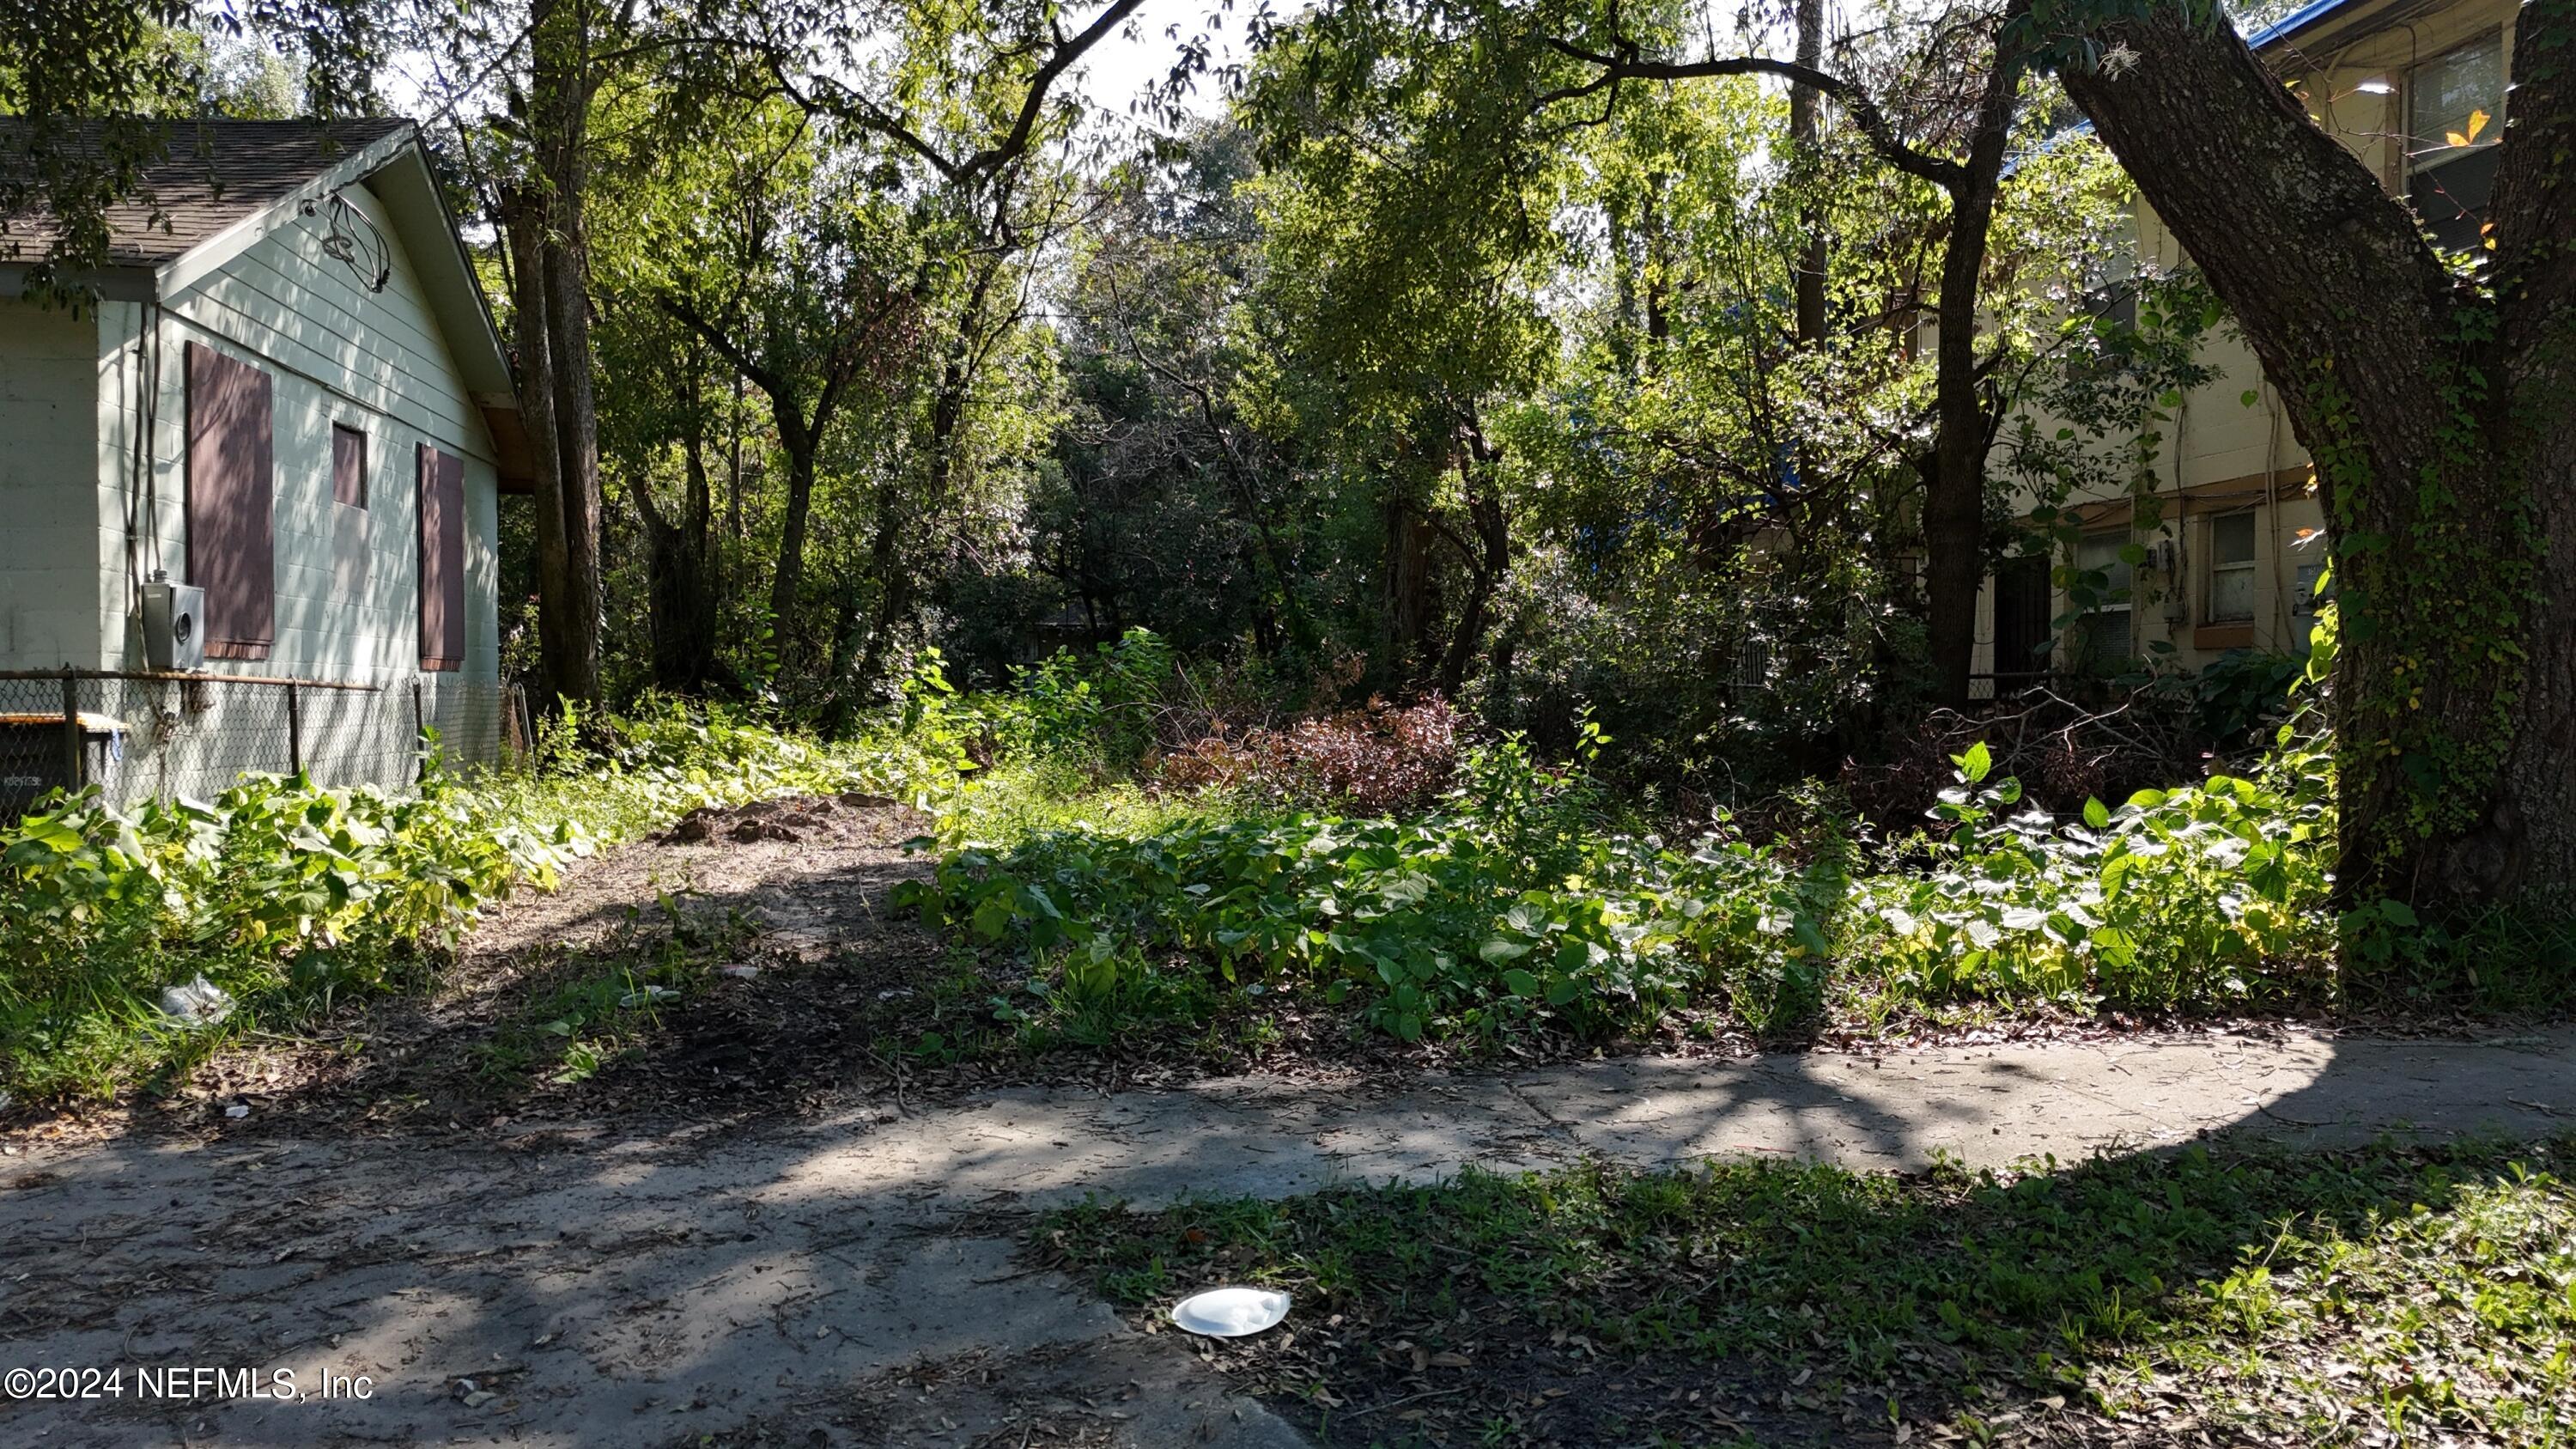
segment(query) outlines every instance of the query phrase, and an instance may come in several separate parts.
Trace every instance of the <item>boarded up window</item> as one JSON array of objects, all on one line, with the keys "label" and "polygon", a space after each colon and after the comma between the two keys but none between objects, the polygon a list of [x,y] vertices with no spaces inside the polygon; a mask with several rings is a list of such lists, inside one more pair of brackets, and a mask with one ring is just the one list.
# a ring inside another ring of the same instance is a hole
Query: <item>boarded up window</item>
[{"label": "boarded up window", "polygon": [[461,459],[424,444],[419,448],[420,594],[419,608],[420,664],[425,670],[455,670],[462,666],[465,650],[464,509]]},{"label": "boarded up window", "polygon": [[204,590],[206,653],[215,658],[266,659],[274,641],[273,438],[273,381],[265,372],[195,342],[186,347],[187,397],[186,557],[189,580]]},{"label": "boarded up window", "polygon": [[366,507],[366,435],[356,428],[335,424],[332,433],[333,496],[336,503],[362,508]]}]

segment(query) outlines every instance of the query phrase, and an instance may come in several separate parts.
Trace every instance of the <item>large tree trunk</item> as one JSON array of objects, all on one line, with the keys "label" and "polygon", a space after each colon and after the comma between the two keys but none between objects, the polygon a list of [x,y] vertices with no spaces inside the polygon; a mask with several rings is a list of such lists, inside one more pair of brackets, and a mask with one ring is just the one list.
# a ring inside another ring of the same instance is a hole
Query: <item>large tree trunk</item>
[{"label": "large tree trunk", "polygon": [[659,689],[698,696],[727,681],[718,641],[718,593],[712,532],[712,490],[706,466],[703,413],[694,411],[683,441],[687,494],[677,520],[661,511],[648,480],[639,478],[633,491],[647,533],[648,598],[654,679]]},{"label": "large tree trunk", "polygon": [[1413,678],[1428,633],[1431,619],[1432,544],[1437,534],[1411,499],[1397,495],[1386,498],[1383,505],[1383,589],[1380,674],[1404,678]]},{"label": "large tree trunk", "polygon": [[2099,34],[2108,63],[2064,72],[2070,92],[2233,312],[2315,461],[2340,601],[2332,707],[2339,767],[2339,893],[2348,904],[2387,894],[2439,912],[2576,886],[2576,446],[2576,166],[2576,3],[2535,0],[2520,12],[2512,107],[2493,206],[2492,295],[2456,280],[2426,246],[2410,213],[2352,153],[2318,128],[2224,22],[2197,26],[2166,6]]},{"label": "large tree trunk", "polygon": [[1922,525],[1927,555],[1927,646],[1941,700],[1954,705],[1967,702],[1974,657],[1976,604],[1985,568],[1984,503],[1993,407],[1977,364],[1976,332],[1979,292],[2002,167],[2018,103],[2024,63],[2013,16],[1999,28],[1994,55],[1962,174],[1951,189],[1950,225],[1939,288],[1934,443]]},{"label": "large tree trunk", "polygon": [[512,314],[523,420],[534,441],[533,525],[538,593],[539,669],[545,705],[551,708],[565,673],[560,657],[565,646],[562,621],[572,610],[560,456],[555,447],[553,348],[547,329],[546,270],[538,261],[545,222],[540,203],[524,189],[504,188],[501,203],[505,234],[515,260]]},{"label": "large tree trunk", "polygon": [[582,197],[586,183],[587,115],[590,87],[587,22],[574,0],[547,0],[532,16],[529,120],[535,174],[512,208],[512,235],[517,248],[523,409],[536,440],[541,652],[547,695],[587,703],[600,698],[599,651],[603,597],[599,549],[601,506],[585,272]]},{"label": "large tree trunk", "polygon": [[[1799,224],[1806,237],[1796,275],[1795,306],[1797,340],[1804,346],[1821,345],[1827,325],[1825,224],[1822,209],[1812,192],[1818,169],[1816,162],[1821,134],[1821,94],[1811,86],[1797,83],[1791,87],[1790,122],[1792,172],[1802,189]],[[1796,0],[1797,62],[1810,69],[1822,68],[1825,17],[1823,0]]]},{"label": "large tree trunk", "polygon": [[794,405],[782,399],[775,407],[781,429],[782,450],[787,453],[787,493],[780,544],[773,577],[771,605],[773,635],[781,664],[798,656],[800,645],[794,629],[798,618],[819,438],[800,426],[791,429],[788,421]]}]

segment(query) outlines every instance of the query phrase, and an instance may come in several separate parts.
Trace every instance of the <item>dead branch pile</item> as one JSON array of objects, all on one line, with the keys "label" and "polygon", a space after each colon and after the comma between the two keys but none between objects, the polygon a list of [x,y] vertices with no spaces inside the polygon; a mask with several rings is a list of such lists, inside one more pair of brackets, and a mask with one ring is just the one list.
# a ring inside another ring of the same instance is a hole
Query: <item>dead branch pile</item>
[{"label": "dead branch pile", "polygon": [[1954,759],[1982,740],[1993,757],[1992,779],[2018,778],[2028,803],[2059,814],[2075,814],[2089,797],[2115,806],[2139,789],[2166,787],[2202,778],[2210,760],[2186,701],[2144,689],[2099,703],[2081,701],[2042,687],[1991,705],[1935,710],[1890,737],[1885,765],[1844,762],[1839,780],[1857,810],[1897,829],[1918,822],[1954,777]]}]

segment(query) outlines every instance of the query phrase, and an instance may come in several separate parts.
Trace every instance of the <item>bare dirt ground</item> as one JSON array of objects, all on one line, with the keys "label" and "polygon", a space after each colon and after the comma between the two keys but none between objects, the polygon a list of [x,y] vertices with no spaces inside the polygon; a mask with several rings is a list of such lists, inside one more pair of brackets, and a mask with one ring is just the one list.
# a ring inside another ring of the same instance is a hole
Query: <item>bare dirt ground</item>
[{"label": "bare dirt ground", "polygon": [[[809,1111],[844,1088],[890,1077],[905,1004],[944,950],[933,937],[881,913],[885,890],[927,868],[902,846],[929,821],[871,797],[783,800],[707,815],[704,834],[688,827],[575,863],[555,893],[522,892],[491,909],[428,994],[366,999],[293,1036],[255,1034],[228,1047],[167,1092],[111,1109],[82,1108],[30,1129],[38,1138],[86,1140],[139,1129],[255,1135],[316,1131],[480,1131],[538,1120],[642,1121],[763,1119]],[[675,960],[684,999],[618,1023],[624,1054],[579,1079],[558,1080],[565,1041],[544,1029],[586,985],[606,980],[612,1003],[645,985],[657,966]]]},{"label": "bare dirt ground", "polygon": [[[1200,1076],[1148,1091],[1029,1076],[995,1087],[955,1073],[926,1084],[898,1055],[924,973],[954,968],[940,944],[885,917],[884,891],[922,865],[899,848],[918,823],[881,808],[837,807],[782,838],[632,845],[581,867],[558,895],[514,900],[478,933],[459,972],[435,997],[354,1011],[307,1041],[256,1042],[209,1065],[174,1106],[43,1123],[0,1142],[0,1366],[122,1372],[116,1396],[0,1400],[0,1442],[15,1444],[1296,1444],[1292,1429],[1228,1389],[1170,1334],[1144,1336],[1017,1249],[1026,1210],[1096,1194],[1153,1203],[1188,1195],[1286,1195],[1336,1183],[1604,1159],[1643,1165],[1749,1153],[1911,1168],[1942,1152],[1975,1164],[2145,1148],[2223,1132],[2301,1142],[2563,1130],[2576,1116],[2576,1032],[2403,1042],[2274,1029],[2173,1039],[1960,1044],[1881,1053],[1555,1062],[1508,1072],[1305,1075]],[[608,963],[672,962],[684,992],[638,1027],[650,1049],[563,1081],[557,1036],[522,1032]],[[170,1367],[295,1374],[291,1397],[275,1381],[169,1380]]]}]

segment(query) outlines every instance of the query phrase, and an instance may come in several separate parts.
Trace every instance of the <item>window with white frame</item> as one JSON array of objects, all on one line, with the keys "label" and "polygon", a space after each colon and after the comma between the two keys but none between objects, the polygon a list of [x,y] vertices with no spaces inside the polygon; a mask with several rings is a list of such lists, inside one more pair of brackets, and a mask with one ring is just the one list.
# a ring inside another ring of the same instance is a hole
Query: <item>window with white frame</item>
[{"label": "window with white frame", "polygon": [[2412,68],[2408,84],[2409,135],[2407,154],[2409,199],[2440,246],[2455,250],[2476,250],[2495,176],[2504,117],[2506,78],[2501,32],[2484,35]]},{"label": "window with white frame", "polygon": [[2251,510],[2210,519],[2208,534],[2208,577],[2205,620],[2211,623],[2250,623],[2254,617],[2256,540],[2255,515]]},{"label": "window with white frame", "polygon": [[2127,554],[2131,541],[2128,529],[2085,534],[2078,542],[2076,552],[2077,588],[2089,596],[2081,619],[2079,644],[2086,667],[2097,672],[2118,670],[2137,656],[2131,599],[2135,570]]}]

